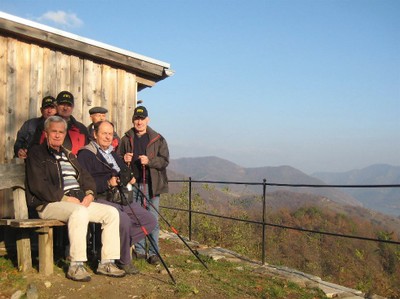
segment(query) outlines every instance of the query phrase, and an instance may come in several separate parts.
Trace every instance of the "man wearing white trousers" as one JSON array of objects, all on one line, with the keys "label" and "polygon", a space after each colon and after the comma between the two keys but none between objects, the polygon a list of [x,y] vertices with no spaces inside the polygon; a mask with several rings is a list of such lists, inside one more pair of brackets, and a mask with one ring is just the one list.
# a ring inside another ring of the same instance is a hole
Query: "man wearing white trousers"
[{"label": "man wearing white trousers", "polygon": [[87,261],[86,239],[89,222],[101,223],[102,228],[102,241],[101,258],[96,273],[114,277],[123,277],[126,273],[117,267],[114,261],[120,257],[119,222],[119,215],[117,210],[113,207],[94,202],[96,194],[96,185],[90,174],[78,164],[76,156],[62,146],[67,130],[67,124],[64,119],[58,116],[51,116],[45,121],[44,128],[46,140],[42,144],[31,147],[26,163],[26,193],[28,206],[36,209],[40,218],[45,219],[55,219],[67,222],[71,261],[66,277],[76,281],[90,281],[91,279],[83,264]]}]

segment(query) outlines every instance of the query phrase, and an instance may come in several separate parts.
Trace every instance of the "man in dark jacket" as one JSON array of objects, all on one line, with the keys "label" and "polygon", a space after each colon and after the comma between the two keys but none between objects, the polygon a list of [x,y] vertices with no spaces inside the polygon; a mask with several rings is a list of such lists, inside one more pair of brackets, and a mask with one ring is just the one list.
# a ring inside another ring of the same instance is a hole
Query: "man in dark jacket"
[{"label": "man in dark jacket", "polygon": [[42,104],[40,109],[41,113],[41,117],[32,118],[24,122],[24,123],[18,132],[14,146],[14,151],[15,157],[22,159],[26,159],[27,155],[27,150],[30,146],[34,135],[36,130],[39,125],[43,126],[44,121],[49,117],[56,114],[56,101],[54,97],[50,96],[47,96],[42,99]]},{"label": "man in dark jacket", "polygon": [[[75,119],[72,114],[74,107],[74,96],[70,92],[66,91],[61,91],[57,96],[56,100],[57,104],[57,115],[60,116],[67,121],[68,127],[67,134],[64,141],[63,147],[69,150],[76,155],[79,149],[89,143],[89,134],[87,129],[85,125]],[[40,144],[44,142],[45,136],[43,130],[43,125],[38,127],[35,133],[32,144]]]},{"label": "man in dark jacket", "polygon": [[70,252],[71,262],[67,274],[68,278],[78,281],[89,281],[91,278],[82,264],[87,261],[86,244],[86,238],[89,221],[103,224],[102,236],[103,244],[101,252],[101,261],[97,269],[97,273],[114,277],[123,277],[126,273],[115,266],[114,261],[120,258],[119,219],[118,211],[113,207],[94,202],[96,191],[96,185],[90,174],[80,166],[75,155],[62,146],[67,132],[67,122],[59,116],[51,116],[44,123],[46,142],[31,147],[26,162],[26,198],[28,206],[36,209],[40,218],[45,219],[56,219],[68,223],[68,233],[70,244]]},{"label": "man in dark jacket", "polygon": [[[118,153],[132,169],[134,173],[138,173],[136,180],[142,192],[135,192],[137,200],[141,200],[144,207],[148,208],[158,221],[158,214],[160,194],[168,192],[168,181],[166,168],[169,163],[169,152],[167,143],[163,136],[158,133],[148,126],[149,121],[150,121],[146,107],[141,106],[136,107],[132,118],[133,126],[121,139],[121,142],[118,148]],[[159,224],[150,235],[155,242],[156,249],[149,245],[149,251],[147,256],[145,249],[145,240],[135,244],[135,254],[137,258],[146,258],[150,264],[159,264],[159,259],[156,253],[158,251]],[[140,196],[143,193],[146,197]],[[149,199],[149,203],[145,202]]]},{"label": "man in dark jacket", "polygon": [[[125,173],[125,169],[129,175],[129,170],[124,162],[115,152],[112,144],[114,128],[111,122],[105,121],[95,122],[93,128],[95,141],[92,141],[78,152],[78,160],[82,166],[91,174],[96,183],[97,196],[96,201],[101,203],[110,205],[114,207],[118,210],[120,217],[120,227],[121,257],[117,264],[122,269],[128,274],[136,274],[140,272],[132,265],[131,246],[145,238],[145,234],[142,230],[143,227],[147,232],[151,232],[156,226],[157,222],[150,212],[142,208],[139,203],[135,202],[129,203],[127,197],[120,202],[111,202],[107,199],[107,195],[116,190],[121,192],[123,186],[119,187],[121,173]],[[135,184],[135,179],[131,174],[127,179],[131,184]]]}]

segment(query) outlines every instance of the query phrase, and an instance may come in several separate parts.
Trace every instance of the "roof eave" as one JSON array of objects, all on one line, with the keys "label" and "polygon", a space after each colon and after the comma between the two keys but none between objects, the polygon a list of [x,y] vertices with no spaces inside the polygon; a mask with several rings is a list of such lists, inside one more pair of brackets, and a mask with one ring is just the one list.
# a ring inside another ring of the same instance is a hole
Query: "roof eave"
[{"label": "roof eave", "polygon": [[[143,78],[142,82],[160,81],[168,77],[174,73],[170,68],[170,64],[135,53],[89,39],[47,26],[0,12],[0,32],[4,32],[13,37],[32,42],[84,58],[90,59],[100,63],[105,63],[109,65],[124,69],[137,75]],[[143,87],[151,87],[151,85],[144,83]]]}]

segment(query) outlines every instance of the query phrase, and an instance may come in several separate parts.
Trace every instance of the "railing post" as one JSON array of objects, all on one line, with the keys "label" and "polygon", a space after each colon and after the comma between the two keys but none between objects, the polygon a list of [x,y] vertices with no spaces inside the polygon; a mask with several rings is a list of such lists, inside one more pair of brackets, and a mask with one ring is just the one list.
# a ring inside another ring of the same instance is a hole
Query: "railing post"
[{"label": "railing post", "polygon": [[189,205],[189,239],[191,242],[192,238],[192,180],[190,176],[189,179],[189,188],[188,193],[189,199],[188,197]]},{"label": "railing post", "polygon": [[266,218],[266,180],[264,177],[263,182],[263,203],[262,222],[262,261],[262,265],[265,265],[265,261],[266,245],[266,224],[265,226]]}]

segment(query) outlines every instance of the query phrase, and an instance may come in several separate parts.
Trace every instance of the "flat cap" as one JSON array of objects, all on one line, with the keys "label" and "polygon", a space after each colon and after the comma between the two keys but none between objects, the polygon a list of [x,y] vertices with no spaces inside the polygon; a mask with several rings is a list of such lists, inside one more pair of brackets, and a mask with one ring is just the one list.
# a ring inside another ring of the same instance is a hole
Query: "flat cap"
[{"label": "flat cap", "polygon": [[101,107],[94,107],[90,109],[89,112],[90,115],[98,113],[104,114],[108,112],[109,111],[105,108]]}]

